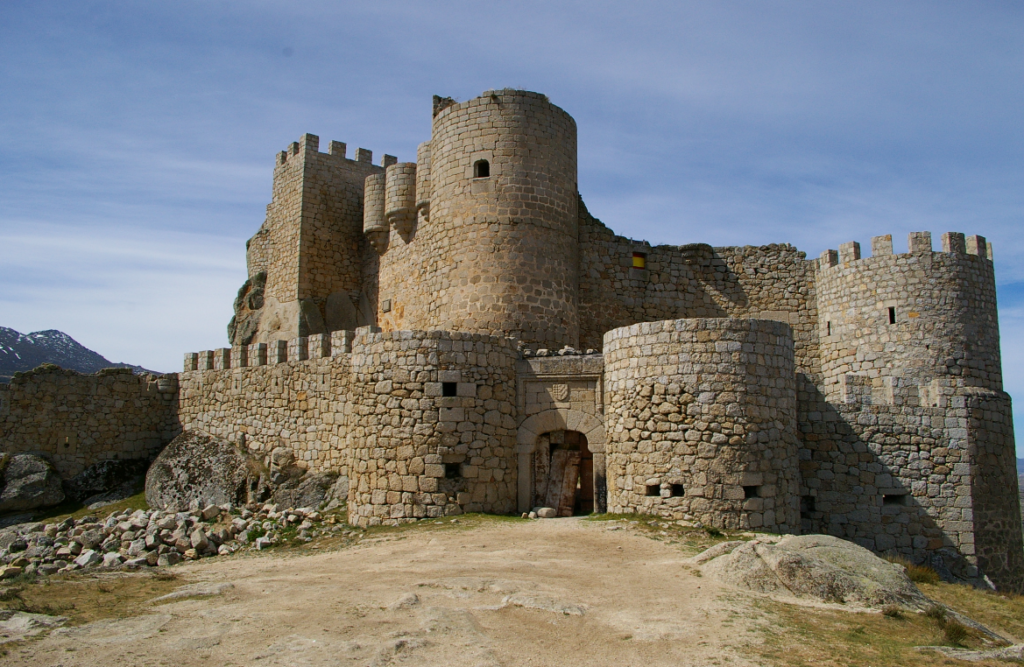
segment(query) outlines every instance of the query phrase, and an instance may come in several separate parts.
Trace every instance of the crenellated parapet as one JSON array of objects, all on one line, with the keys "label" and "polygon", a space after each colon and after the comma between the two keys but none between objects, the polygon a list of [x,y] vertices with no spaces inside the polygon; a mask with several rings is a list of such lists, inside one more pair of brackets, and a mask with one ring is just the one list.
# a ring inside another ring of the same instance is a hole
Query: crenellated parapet
[{"label": "crenellated parapet", "polygon": [[942,251],[933,251],[930,232],[915,232],[908,236],[908,253],[894,253],[891,235],[872,238],[870,257],[862,257],[860,243],[850,242],[822,253],[817,272],[818,326],[822,368],[827,395],[842,401],[844,375],[865,376],[876,394],[885,395],[884,382],[889,382],[889,392],[920,393],[915,387],[929,385],[934,379],[957,378],[962,384],[998,390],[1002,388],[994,274],[990,246],[984,237],[951,232],[942,235]]}]

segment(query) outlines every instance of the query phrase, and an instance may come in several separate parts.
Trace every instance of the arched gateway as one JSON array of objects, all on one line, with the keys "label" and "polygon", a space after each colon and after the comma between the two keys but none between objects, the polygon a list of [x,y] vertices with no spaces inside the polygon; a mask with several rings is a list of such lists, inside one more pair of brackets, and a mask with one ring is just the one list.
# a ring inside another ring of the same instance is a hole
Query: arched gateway
[{"label": "arched gateway", "polygon": [[598,512],[606,511],[606,496],[607,490],[605,468],[605,447],[606,437],[604,425],[600,419],[584,412],[570,409],[549,409],[527,418],[520,426],[517,433],[518,475],[518,508],[520,512],[527,512],[531,509],[534,492],[533,458],[536,452],[537,442],[541,435],[557,431],[579,432],[585,436],[586,446],[593,458],[593,488],[594,510]]}]

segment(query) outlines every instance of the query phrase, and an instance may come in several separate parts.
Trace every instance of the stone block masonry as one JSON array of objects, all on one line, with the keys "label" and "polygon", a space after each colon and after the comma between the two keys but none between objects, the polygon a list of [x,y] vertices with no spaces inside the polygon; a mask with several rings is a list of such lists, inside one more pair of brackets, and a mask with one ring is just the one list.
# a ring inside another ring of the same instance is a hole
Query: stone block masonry
[{"label": "stone block masonry", "polygon": [[689,319],[639,324],[610,331],[605,336],[607,459],[609,511],[650,513],[721,528],[796,532],[799,527],[799,479],[795,381],[792,333],[788,324],[773,321],[726,319]]},{"label": "stone block masonry", "polygon": [[108,460],[151,459],[181,430],[178,420],[177,376],[133,375],[131,369],[110,368],[88,376],[48,365],[12,378],[10,385],[0,385],[0,451],[8,454],[29,453],[40,454],[51,460],[62,479],[69,479],[93,464]]}]

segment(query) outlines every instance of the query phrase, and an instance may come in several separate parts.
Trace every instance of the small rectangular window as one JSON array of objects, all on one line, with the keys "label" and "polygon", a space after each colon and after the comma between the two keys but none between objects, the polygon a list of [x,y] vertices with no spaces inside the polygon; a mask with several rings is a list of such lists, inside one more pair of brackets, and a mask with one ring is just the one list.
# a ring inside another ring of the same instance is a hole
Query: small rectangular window
[{"label": "small rectangular window", "polygon": [[453,397],[457,396],[457,383],[453,382],[442,382],[442,396],[447,397]]},{"label": "small rectangular window", "polygon": [[680,484],[671,484],[671,497],[681,497],[685,495],[684,485]]},{"label": "small rectangular window", "polygon": [[632,253],[632,264],[633,268],[646,269],[646,254],[637,252]]},{"label": "small rectangular window", "polygon": [[756,498],[759,497],[759,486],[743,486],[745,500],[746,499]]},{"label": "small rectangular window", "polygon": [[906,505],[906,494],[883,494],[883,505],[888,506],[899,506]]},{"label": "small rectangular window", "polygon": [[646,496],[651,497],[656,497],[660,496],[661,489],[659,484],[652,485],[646,485]]},{"label": "small rectangular window", "polygon": [[896,314],[895,307],[889,307],[888,312],[889,324],[896,324]]},{"label": "small rectangular window", "polygon": [[801,518],[810,518],[810,514],[816,511],[816,501],[815,496],[807,495],[801,497]]},{"label": "small rectangular window", "polygon": [[831,323],[829,320],[827,323],[827,335],[829,335],[829,337],[832,333]]},{"label": "small rectangular window", "polygon": [[460,477],[460,463],[444,463],[445,471],[445,478],[450,479],[456,479]]}]

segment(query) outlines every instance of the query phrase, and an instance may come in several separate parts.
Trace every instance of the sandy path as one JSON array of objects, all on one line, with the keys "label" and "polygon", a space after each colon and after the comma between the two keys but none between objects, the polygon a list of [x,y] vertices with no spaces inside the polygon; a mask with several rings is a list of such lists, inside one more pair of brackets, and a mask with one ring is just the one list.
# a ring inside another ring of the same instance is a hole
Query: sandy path
[{"label": "sandy path", "polygon": [[737,656],[750,640],[749,626],[726,610],[713,583],[686,573],[680,549],[600,522],[562,519],[491,525],[456,531],[415,530],[341,551],[309,556],[210,560],[186,565],[178,571],[195,581],[230,582],[235,587],[220,595],[153,606],[153,613],[118,621],[105,621],[63,630],[11,652],[7,664],[41,666],[112,665],[180,665],[184,664],[293,666],[346,665],[610,665],[623,666],[752,664]]}]

